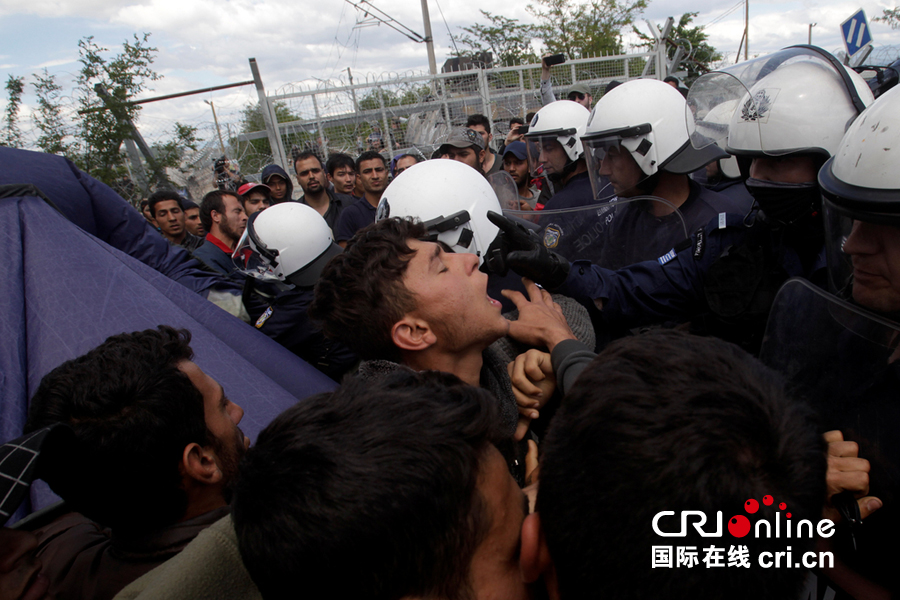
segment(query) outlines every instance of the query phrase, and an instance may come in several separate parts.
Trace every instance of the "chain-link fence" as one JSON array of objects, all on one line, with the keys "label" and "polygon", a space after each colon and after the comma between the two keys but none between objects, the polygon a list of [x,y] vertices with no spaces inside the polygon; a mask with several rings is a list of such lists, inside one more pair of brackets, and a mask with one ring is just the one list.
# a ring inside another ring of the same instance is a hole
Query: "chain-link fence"
[{"label": "chain-link fence", "polygon": [[[216,186],[215,162],[224,156],[229,160],[224,167],[235,170],[248,180],[256,180],[265,164],[280,163],[293,178],[292,157],[302,151],[313,151],[324,160],[332,152],[343,152],[355,157],[367,149],[381,152],[388,158],[412,151],[428,159],[452,127],[463,125],[470,114],[485,114],[491,119],[496,147],[508,134],[510,117],[523,117],[541,107],[539,64],[458,71],[436,75],[414,73],[368,76],[350,84],[322,82],[314,90],[301,84],[288,84],[268,93],[263,110],[269,111],[265,117],[259,110],[257,90],[251,85],[215,95],[216,123],[212,119],[213,105],[197,113],[196,108],[178,122],[197,128],[198,148],[185,153],[178,168],[165,171],[169,180],[197,201]],[[574,83],[588,84],[596,101],[609,82],[644,77],[662,78],[665,74],[664,60],[656,51],[632,54],[574,60],[552,67],[551,78],[557,98],[564,98]],[[162,101],[168,110],[147,110],[142,113],[139,129],[150,145],[161,142],[171,135],[172,121],[165,116],[181,102],[196,102],[196,97]],[[127,195],[139,200],[139,190]]]},{"label": "chain-link fence", "polygon": [[[285,86],[267,97],[272,122],[277,120],[277,138],[280,148],[271,149],[269,132],[260,130],[238,136],[238,145],[246,157],[252,147],[258,156],[242,166],[245,176],[271,161],[281,162],[289,173],[292,156],[301,151],[312,151],[323,158],[334,152],[343,152],[355,156],[366,150],[382,151],[389,158],[401,153],[414,152],[428,158],[452,126],[463,125],[470,114],[484,114],[492,120],[495,140],[502,140],[508,131],[510,117],[521,117],[540,108],[540,65],[526,65],[459,71],[432,76],[425,74],[378,78],[341,86],[328,85],[316,90],[298,90],[293,86]],[[570,86],[576,83],[588,85],[597,99],[612,80],[623,81],[638,77],[662,78],[658,53],[645,53],[574,60],[551,68],[551,80],[558,98],[564,98]]]}]

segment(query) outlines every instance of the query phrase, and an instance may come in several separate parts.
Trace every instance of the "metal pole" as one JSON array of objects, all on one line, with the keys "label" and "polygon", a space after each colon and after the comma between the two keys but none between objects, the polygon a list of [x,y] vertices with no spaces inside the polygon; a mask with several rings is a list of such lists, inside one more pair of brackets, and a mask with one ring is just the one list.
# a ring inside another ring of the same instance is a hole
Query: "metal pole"
[{"label": "metal pole", "polygon": [[745,21],[744,44],[744,61],[748,60],[749,34],[749,0],[745,0]]},{"label": "metal pole", "polygon": [[347,67],[348,76],[349,78],[350,88],[354,109],[355,112],[359,112],[358,102],[356,96],[355,89],[353,86],[353,80],[351,71],[350,67]]},{"label": "metal pole", "polygon": [[427,0],[421,0],[422,9],[425,33],[425,41],[428,55],[430,72],[432,76],[437,74],[436,62],[430,19],[427,2]]},{"label": "metal pole", "polygon": [[282,167],[287,164],[284,149],[280,137],[278,129],[278,124],[270,112],[268,99],[262,82],[257,63],[255,58],[249,58],[251,70],[258,95],[259,108],[263,116],[266,126],[267,135],[273,155],[274,161]]},{"label": "metal pole", "polygon": [[810,25],[809,23],[808,44],[810,45],[812,44],[811,39],[812,28],[818,24],[816,23],[811,23]]},{"label": "metal pole", "polygon": [[211,101],[204,100],[204,102],[211,106],[213,116],[218,138],[220,145],[220,149],[224,157],[226,153],[221,133],[219,124],[215,110],[213,102]]}]

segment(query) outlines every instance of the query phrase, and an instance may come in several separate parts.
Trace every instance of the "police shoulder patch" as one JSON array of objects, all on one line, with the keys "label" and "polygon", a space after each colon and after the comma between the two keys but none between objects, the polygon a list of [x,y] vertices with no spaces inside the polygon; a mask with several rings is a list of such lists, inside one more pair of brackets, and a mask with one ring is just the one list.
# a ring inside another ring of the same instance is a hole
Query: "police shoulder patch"
[{"label": "police shoulder patch", "polygon": [[262,327],[265,323],[271,316],[273,313],[273,307],[269,306],[264,312],[257,320],[255,323],[255,327],[258,329]]},{"label": "police shoulder patch", "polygon": [[551,249],[556,248],[558,245],[563,233],[561,229],[558,225],[552,224],[546,227],[544,231],[543,243],[546,248]]}]

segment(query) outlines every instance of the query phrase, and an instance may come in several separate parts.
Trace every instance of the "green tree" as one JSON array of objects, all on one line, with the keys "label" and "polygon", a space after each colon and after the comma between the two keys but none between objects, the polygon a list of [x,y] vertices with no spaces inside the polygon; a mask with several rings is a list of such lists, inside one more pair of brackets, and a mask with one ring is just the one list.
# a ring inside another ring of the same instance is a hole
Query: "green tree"
[{"label": "green tree", "polygon": [[[685,83],[690,84],[699,76],[711,70],[711,65],[723,59],[722,54],[707,43],[708,36],[700,26],[689,26],[698,14],[697,12],[688,12],[681,15],[676,25],[672,28],[667,41],[667,56],[672,60],[679,46],[684,48],[685,52],[684,66],[688,72]],[[637,47],[653,48],[654,40],[632,25],[633,32],[643,41]]]},{"label": "green tree", "polygon": [[63,118],[60,103],[62,88],[56,81],[55,76],[50,74],[45,67],[42,73],[33,74],[34,81],[32,83],[37,99],[37,109],[33,114],[33,122],[40,132],[36,145],[44,152],[65,155],[69,152],[69,145],[64,141],[69,135],[68,128]]},{"label": "green tree", "polygon": [[24,87],[24,77],[16,77],[9,75],[5,88],[8,95],[0,145],[16,148],[20,148],[23,146],[21,132],[18,126],[18,115],[21,104],[21,100]]},{"label": "green tree", "polygon": [[[272,162],[273,153],[267,136],[245,142],[235,139],[231,140],[231,145],[237,149],[243,173],[257,173],[266,165]],[[247,134],[266,131],[265,120],[259,105],[251,103],[244,107],[241,114],[241,133]],[[274,109],[277,122],[282,123],[300,120],[299,116],[293,113],[285,102],[275,102]],[[314,139],[314,135],[306,133],[295,133],[283,136],[283,143],[287,149],[292,145]]]},{"label": "green tree", "polygon": [[[126,119],[137,120],[141,107],[130,102],[147,87],[147,82],[157,80],[161,77],[151,68],[157,49],[148,45],[149,32],[125,41],[121,53],[108,60],[104,55],[110,50],[96,45],[92,35],[79,40],[79,62],[81,66],[76,82],[76,100],[79,108],[75,136],[79,144],[76,160],[81,168],[102,181],[111,184],[125,172],[123,159],[120,148],[124,140],[133,134]],[[102,90],[107,93],[101,98]]]},{"label": "green tree", "polygon": [[466,47],[467,51],[454,52],[455,56],[479,55],[483,52],[491,52],[499,63],[510,65],[531,62],[535,62],[539,60],[532,48],[531,41],[536,35],[537,31],[534,25],[520,23],[517,19],[492,14],[484,10],[480,10],[481,14],[489,21],[487,25],[477,24],[467,27],[460,27],[466,34],[452,37],[456,43]]},{"label": "green tree", "polygon": [[645,9],[649,0],[590,0],[581,4],[574,0],[536,0],[536,4],[530,4],[525,8],[538,20],[537,35],[542,41],[546,51],[553,54],[562,53],[571,59],[600,55],[621,54],[624,50],[622,35],[623,29],[633,24],[635,20]]},{"label": "green tree", "polygon": [[176,121],[170,140],[162,143],[155,144],[152,148],[155,156],[155,162],[158,167],[166,167],[176,169],[183,173],[187,172],[182,167],[181,162],[187,150],[197,150],[199,140],[197,136],[197,128],[189,125],[185,125]]},{"label": "green tree", "polygon": [[896,29],[900,28],[900,7],[894,7],[896,8],[884,9],[881,17],[874,17],[873,21],[887,23],[892,29]]}]

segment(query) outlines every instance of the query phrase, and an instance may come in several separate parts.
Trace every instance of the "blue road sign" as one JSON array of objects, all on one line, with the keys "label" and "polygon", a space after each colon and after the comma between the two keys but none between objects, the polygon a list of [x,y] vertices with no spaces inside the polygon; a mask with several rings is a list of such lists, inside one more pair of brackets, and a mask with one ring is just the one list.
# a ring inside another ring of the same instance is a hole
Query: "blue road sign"
[{"label": "blue road sign", "polygon": [[872,38],[864,11],[861,9],[841,24],[842,35],[845,47],[849,56],[853,56],[866,45],[872,42]]}]

